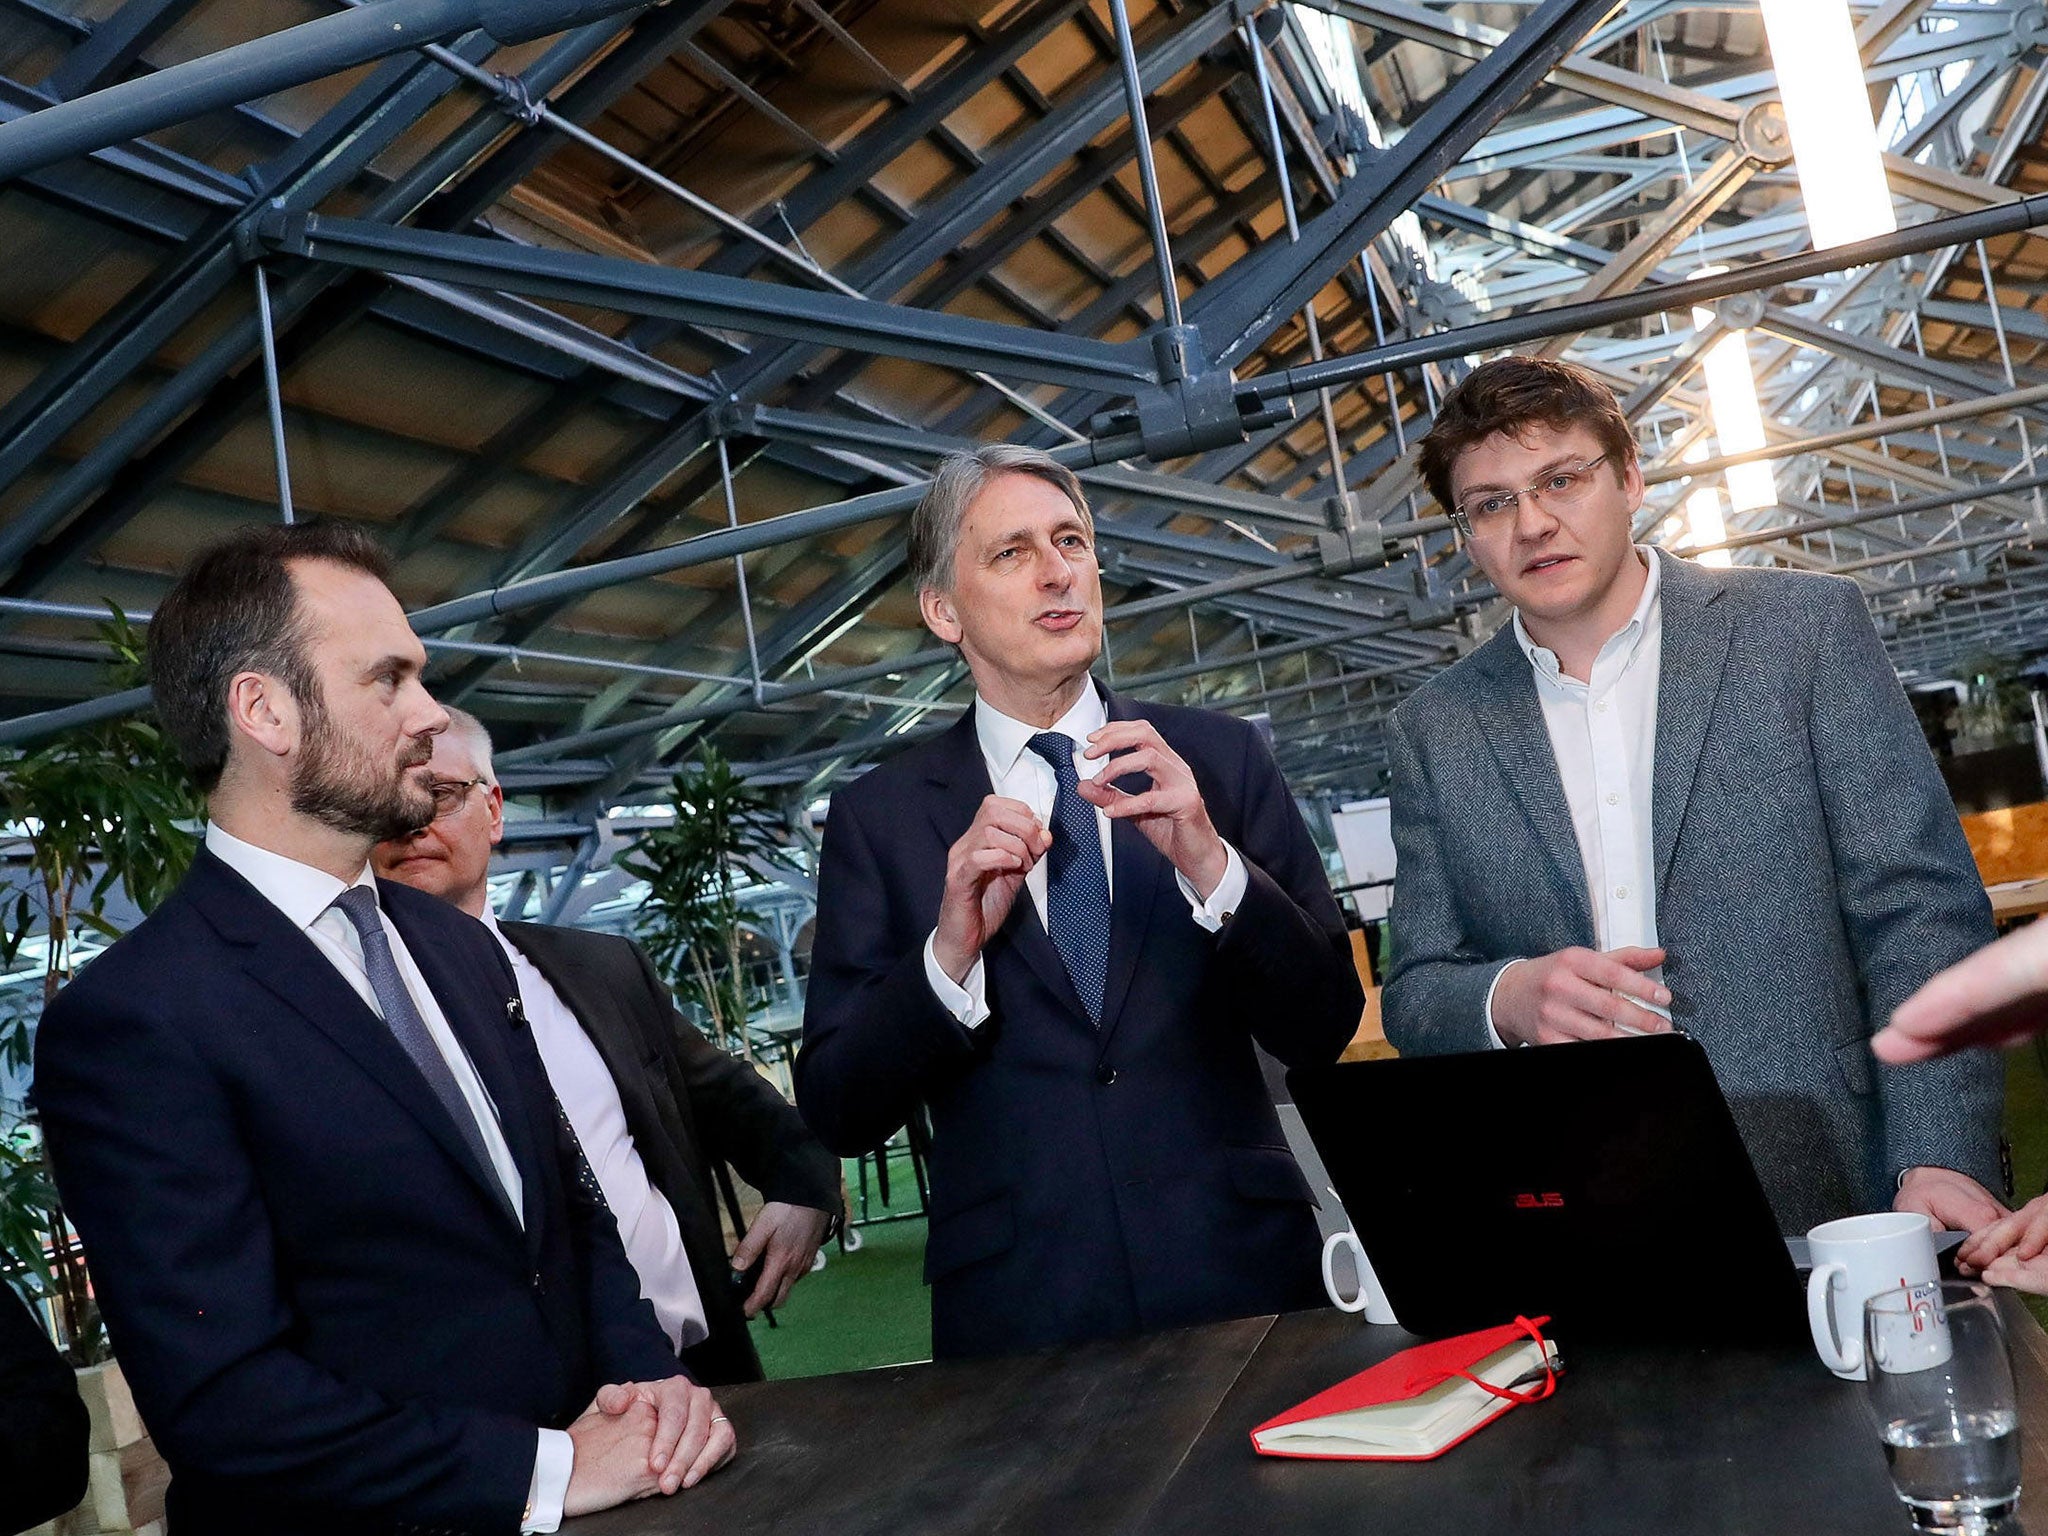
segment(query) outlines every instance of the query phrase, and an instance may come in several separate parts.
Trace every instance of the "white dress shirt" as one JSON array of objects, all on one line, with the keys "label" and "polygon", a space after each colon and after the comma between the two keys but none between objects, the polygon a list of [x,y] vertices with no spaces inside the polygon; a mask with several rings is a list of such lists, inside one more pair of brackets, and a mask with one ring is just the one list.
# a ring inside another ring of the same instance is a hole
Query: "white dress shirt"
[{"label": "white dress shirt", "polygon": [[[994,710],[978,693],[974,704],[976,733],[994,794],[1024,802],[1043,824],[1050,824],[1058,780],[1050,763],[1028,747],[1039,729]],[[963,983],[956,983],[940,968],[935,955],[936,928],[924,948],[925,972],[935,997],[964,1027],[975,1028],[988,1019],[984,962],[977,956]],[[1239,853],[1226,841],[1227,864],[1221,880],[1206,902],[1178,870],[1175,876],[1195,922],[1213,933],[1241,903],[1249,880]],[[1098,776],[1107,760],[1086,758],[1087,737],[1107,724],[1105,703],[1093,684],[1085,685],[1074,705],[1048,729],[1071,738],[1075,745],[1074,763],[1078,779]],[[1038,921],[1044,926],[1049,875],[1043,857],[1027,872],[1025,885]],[[1115,880],[1110,817],[1099,806],[1095,812],[1106,876],[1113,903]]]},{"label": "white dress shirt", "polygon": [[[367,973],[358,933],[333,902],[350,885],[376,886],[367,863],[353,881],[345,883],[328,873],[240,840],[216,825],[208,825],[205,845],[301,929],[380,1020],[383,1016]],[[496,1108],[397,930],[379,906],[379,913],[401,979],[476,1121],[486,1151],[515,1213],[523,1211],[523,1183],[502,1132]],[[541,1427],[522,1532],[545,1533],[557,1531],[573,1466],[574,1445],[568,1433]]]},{"label": "white dress shirt", "polygon": [[524,1011],[551,1082],[615,1218],[625,1252],[640,1280],[641,1295],[650,1301],[672,1346],[679,1350],[709,1336],[705,1309],[672,1205],[651,1182],[629,1128],[618,1087],[597,1046],[542,973],[504,934],[487,906],[483,919],[512,963]]},{"label": "white dress shirt", "polygon": [[[1648,568],[1644,589],[1628,622],[1602,645],[1584,682],[1564,674],[1554,653],[1532,640],[1518,611],[1513,618],[1515,638],[1529,661],[1577,843],[1594,923],[1596,949],[1657,946],[1652,800],[1661,658],[1661,573],[1655,552],[1638,546]],[[1501,1043],[1492,1023],[1492,996],[1509,967],[1503,967],[1487,992],[1487,1029],[1495,1044]]]}]

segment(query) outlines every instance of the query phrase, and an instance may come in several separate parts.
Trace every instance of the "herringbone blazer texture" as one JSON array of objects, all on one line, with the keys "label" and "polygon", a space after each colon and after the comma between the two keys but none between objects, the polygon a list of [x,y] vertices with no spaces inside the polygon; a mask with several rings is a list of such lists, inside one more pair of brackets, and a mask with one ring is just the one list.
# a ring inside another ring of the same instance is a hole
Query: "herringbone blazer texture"
[{"label": "herringbone blazer texture", "polygon": [[[1675,1024],[1702,1042],[1785,1231],[1889,1204],[1901,1169],[1946,1165],[2000,1190],[2001,1063],[1985,1051],[1901,1069],[1876,1062],[1868,1038],[1921,983],[1994,937],[1990,910],[1950,798],[1854,584],[1837,578],[1743,568],[1713,572],[1662,554],[1662,651],[1652,809],[1659,933]],[[1387,1035],[1404,1054],[1486,1049],[1484,1002],[1493,978],[1508,961],[1596,943],[1584,872],[1529,663],[1506,626],[1485,645],[1420,689],[1393,714],[1388,731],[1398,872],[1391,917],[1393,960],[1383,1002]]]}]

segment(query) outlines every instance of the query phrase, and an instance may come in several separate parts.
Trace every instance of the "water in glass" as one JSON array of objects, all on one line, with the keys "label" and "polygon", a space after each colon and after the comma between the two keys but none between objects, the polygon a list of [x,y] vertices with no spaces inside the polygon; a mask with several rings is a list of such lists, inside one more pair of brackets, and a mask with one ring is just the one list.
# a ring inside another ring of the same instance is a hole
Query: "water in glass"
[{"label": "water in glass", "polygon": [[1979,1531],[2013,1511],[2020,1487],[2019,1428],[2017,1414],[2007,1409],[1975,1412],[1939,1412],[1887,1422],[1882,1437],[1895,1488],[1920,1526],[1940,1530]]}]

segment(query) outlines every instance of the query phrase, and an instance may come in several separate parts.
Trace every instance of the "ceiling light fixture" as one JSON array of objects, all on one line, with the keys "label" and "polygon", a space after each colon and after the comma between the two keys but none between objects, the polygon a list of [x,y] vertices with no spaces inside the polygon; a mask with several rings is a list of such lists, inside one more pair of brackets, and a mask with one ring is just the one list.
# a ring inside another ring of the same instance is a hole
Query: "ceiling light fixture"
[{"label": "ceiling light fixture", "polygon": [[[1767,442],[1744,331],[1729,330],[1711,344],[1701,360],[1708,387],[1711,414],[1721,455],[1732,455],[1763,448]],[[1730,502],[1737,512],[1776,506],[1777,498],[1773,468],[1767,461],[1728,466],[1725,473]],[[1697,308],[1692,312],[1696,328],[1704,327],[1715,318],[1712,310]]]},{"label": "ceiling light fixture", "polygon": [[[1691,490],[1685,501],[1685,515],[1688,550],[1721,543],[1727,536],[1721,489],[1711,485],[1699,485]],[[1710,549],[1694,557],[1701,565],[1727,567],[1732,564],[1730,553],[1727,549]],[[1681,456],[1684,462],[1696,462],[1708,457],[1705,440],[1698,440]]]},{"label": "ceiling light fixture", "polygon": [[1847,0],[1759,0],[1794,152],[1794,158],[1814,248],[1821,250],[1894,232],[1898,226],[1885,173]]}]

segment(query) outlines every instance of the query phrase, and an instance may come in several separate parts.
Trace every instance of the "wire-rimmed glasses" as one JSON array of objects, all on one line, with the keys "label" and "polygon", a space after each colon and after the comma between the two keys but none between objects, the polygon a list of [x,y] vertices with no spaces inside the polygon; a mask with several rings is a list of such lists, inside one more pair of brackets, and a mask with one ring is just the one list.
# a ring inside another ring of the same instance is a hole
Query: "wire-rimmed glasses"
[{"label": "wire-rimmed glasses", "polygon": [[1522,497],[1527,496],[1538,506],[1558,513],[1578,506],[1592,487],[1592,473],[1610,457],[1604,453],[1588,461],[1555,467],[1547,471],[1536,483],[1517,489],[1492,489],[1474,492],[1457,503],[1449,514],[1464,538],[1473,539],[1476,530],[1492,530],[1510,521]]},{"label": "wire-rimmed glasses", "polygon": [[435,780],[429,786],[434,808],[434,816],[436,820],[456,813],[464,806],[471,791],[487,782],[481,775],[467,780]]}]

